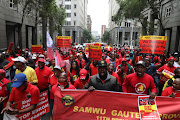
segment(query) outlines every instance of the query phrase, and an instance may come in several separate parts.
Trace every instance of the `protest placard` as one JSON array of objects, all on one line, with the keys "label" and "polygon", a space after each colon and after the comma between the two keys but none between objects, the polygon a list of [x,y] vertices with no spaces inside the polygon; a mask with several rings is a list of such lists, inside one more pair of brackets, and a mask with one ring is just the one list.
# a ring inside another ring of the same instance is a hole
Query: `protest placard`
[{"label": "protest placard", "polygon": [[43,53],[42,46],[43,45],[31,45],[31,52],[34,53],[38,53],[42,54]]},{"label": "protest placard", "polygon": [[140,44],[139,48],[141,48],[141,53],[146,53],[159,54],[163,54],[165,49],[166,49],[166,46],[167,36],[141,36],[140,39]]},{"label": "protest placard", "polygon": [[102,59],[102,48],[100,44],[96,44],[92,45],[89,45],[89,58],[92,58],[94,60],[98,60],[98,61]]},{"label": "protest placard", "polygon": [[10,44],[8,48],[7,53],[10,53],[12,50],[14,43],[12,42],[10,42]]},{"label": "protest placard", "polygon": [[[26,113],[17,115],[16,117],[20,120],[35,120],[41,118],[39,117],[49,112],[49,108],[48,95],[48,91],[43,91],[45,92],[40,93],[40,97],[39,102],[34,110]],[[16,109],[20,110],[28,108],[31,104],[30,105],[31,99],[31,98],[24,100],[18,103],[13,104],[12,107]]]},{"label": "protest placard", "polygon": [[69,36],[57,36],[57,42],[56,40],[57,44],[57,47],[60,47],[63,48],[61,47],[66,48],[70,48],[71,46],[71,37]]}]

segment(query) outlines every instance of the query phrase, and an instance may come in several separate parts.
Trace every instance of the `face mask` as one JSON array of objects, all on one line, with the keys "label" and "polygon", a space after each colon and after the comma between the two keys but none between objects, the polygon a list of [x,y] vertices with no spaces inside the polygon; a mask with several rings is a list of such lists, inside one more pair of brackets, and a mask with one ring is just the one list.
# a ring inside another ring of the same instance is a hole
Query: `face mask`
[{"label": "face mask", "polygon": [[125,59],[128,61],[131,59],[128,57]]},{"label": "face mask", "polygon": [[49,62],[47,60],[46,65],[49,65]]},{"label": "face mask", "polygon": [[67,82],[59,82],[60,87],[61,86],[64,86],[64,88],[67,84]]},{"label": "face mask", "polygon": [[16,90],[23,91],[25,87],[23,86],[21,86],[17,88],[18,89]]}]

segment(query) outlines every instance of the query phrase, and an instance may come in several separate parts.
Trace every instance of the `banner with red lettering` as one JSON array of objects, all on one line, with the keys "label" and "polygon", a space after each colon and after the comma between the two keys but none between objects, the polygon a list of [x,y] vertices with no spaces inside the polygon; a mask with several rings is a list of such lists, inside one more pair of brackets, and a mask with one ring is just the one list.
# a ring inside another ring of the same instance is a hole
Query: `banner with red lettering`
[{"label": "banner with red lettering", "polygon": [[[132,94],[116,92],[100,91],[94,91],[90,92],[86,90],[65,90],[61,91],[58,88],[55,94],[54,106],[53,113],[53,120],[139,120],[140,118],[139,112],[138,110],[138,94]],[[156,102],[159,113],[162,120],[179,120],[180,118],[180,98],[158,97],[156,97]],[[143,96],[144,95],[139,95],[139,96]]]},{"label": "banner with red lettering", "polygon": [[40,45],[31,45],[31,52],[34,53],[38,53],[42,54],[43,52],[42,47],[44,46]]},{"label": "banner with red lettering", "polygon": [[141,36],[140,39],[140,44],[139,48],[141,48],[141,53],[146,53],[159,54],[163,54],[165,49],[166,49],[166,46],[167,36]]},{"label": "banner with red lettering", "polygon": [[93,58],[91,59],[96,60],[98,61],[102,59],[102,46],[99,44],[95,44],[93,45],[89,45],[89,58]]},{"label": "banner with red lettering", "polygon": [[63,48],[61,47],[66,48],[70,48],[71,46],[71,37],[69,36],[57,36],[57,47]]},{"label": "banner with red lettering", "polygon": [[[47,91],[40,93],[40,98],[39,102],[36,107],[37,108],[32,111],[27,113],[17,115],[16,117],[20,120],[33,120],[40,119],[40,115],[41,116],[49,112],[49,108],[48,95],[48,91]],[[21,110],[28,108],[30,106],[31,98],[29,99],[23,100],[23,101],[16,104],[13,104],[12,107],[16,109]]]}]

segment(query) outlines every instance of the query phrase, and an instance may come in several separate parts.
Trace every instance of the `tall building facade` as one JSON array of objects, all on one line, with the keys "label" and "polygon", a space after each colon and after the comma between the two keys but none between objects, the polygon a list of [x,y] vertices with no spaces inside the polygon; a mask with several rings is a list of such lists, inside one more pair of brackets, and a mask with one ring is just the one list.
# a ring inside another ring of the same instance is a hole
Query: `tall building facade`
[{"label": "tall building facade", "polygon": [[121,21],[117,22],[113,21],[113,17],[117,12],[119,8],[119,6],[117,2],[115,1],[117,0],[109,0],[108,5],[109,3],[109,12],[108,25],[108,29],[110,33],[111,37],[111,43],[115,44],[128,45],[136,45],[136,41],[140,38],[141,30],[141,24],[135,20],[125,20],[125,19]]},{"label": "tall building facade", "polygon": [[[165,29],[165,34],[167,37],[166,50],[170,53],[180,51],[180,16],[180,1],[178,0],[163,0],[162,4],[161,2],[162,12],[161,11],[162,18],[161,16],[162,23]],[[155,30],[154,35],[160,35],[160,32],[159,27],[160,29],[158,22],[157,17],[154,17],[152,13],[153,13],[151,9],[147,8],[143,11],[143,13],[148,22],[154,21],[152,22],[156,23],[154,25]]]},{"label": "tall building facade", "polygon": [[101,28],[101,39],[103,35],[106,30],[106,25],[102,25]]},{"label": "tall building facade", "polygon": [[91,16],[89,15],[87,15],[87,28],[91,33],[92,27],[92,23]]},{"label": "tall building facade", "polygon": [[83,33],[82,35],[83,29],[87,29],[87,10],[88,0],[56,0],[56,3],[59,4],[63,5],[65,7],[66,11],[66,22],[62,30],[63,37],[64,36],[71,36],[71,42],[74,43],[82,43],[83,39]]},{"label": "tall building facade", "polygon": [[[22,21],[22,6],[19,4],[15,4],[14,0],[0,0],[0,44],[0,49],[4,49],[8,48],[10,42],[13,42],[15,47],[19,46],[23,48],[30,48],[31,44],[39,44],[39,40],[37,41],[33,41],[34,29],[35,23],[34,24],[35,18],[33,15],[33,10],[28,13],[24,18],[23,24]],[[18,34],[21,30],[22,34],[22,41],[19,41],[18,38]],[[22,24],[22,29],[20,29],[20,25]]]}]

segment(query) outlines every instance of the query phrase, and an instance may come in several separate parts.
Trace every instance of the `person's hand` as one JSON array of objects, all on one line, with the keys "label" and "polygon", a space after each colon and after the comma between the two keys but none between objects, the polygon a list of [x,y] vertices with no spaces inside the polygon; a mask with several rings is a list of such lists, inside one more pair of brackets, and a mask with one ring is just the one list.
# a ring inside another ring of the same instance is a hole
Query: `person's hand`
[{"label": "person's hand", "polygon": [[156,95],[154,92],[151,92],[150,97],[149,95],[149,99],[154,99]]},{"label": "person's hand", "polygon": [[88,91],[94,91],[96,89],[92,86],[91,85],[88,89]]},{"label": "person's hand", "polygon": [[6,106],[1,112],[2,115],[4,112],[10,111],[14,111],[13,110],[10,106]]},{"label": "person's hand", "polygon": [[175,93],[173,92],[169,97],[175,98]]},{"label": "person's hand", "polygon": [[15,115],[19,114],[19,110],[15,109],[11,110],[13,111],[7,111],[7,113],[11,115]]},{"label": "person's hand", "polygon": [[6,97],[0,97],[0,103],[1,103],[8,98]]}]

